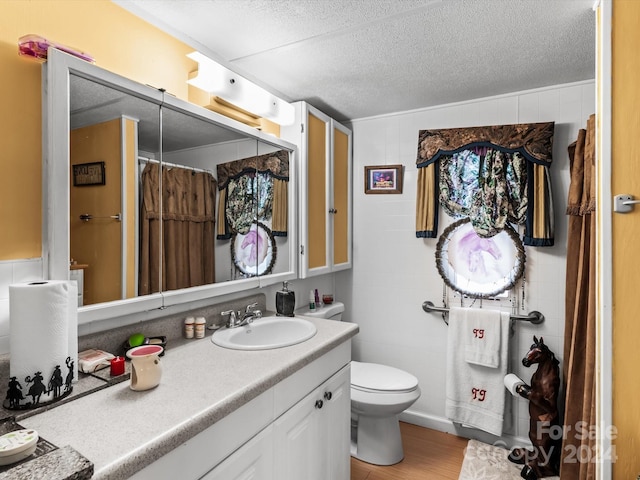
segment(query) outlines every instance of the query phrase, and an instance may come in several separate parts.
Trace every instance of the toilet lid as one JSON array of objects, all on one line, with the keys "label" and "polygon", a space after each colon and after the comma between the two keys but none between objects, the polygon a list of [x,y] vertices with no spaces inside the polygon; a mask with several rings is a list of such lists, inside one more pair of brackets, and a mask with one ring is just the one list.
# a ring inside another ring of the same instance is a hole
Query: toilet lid
[{"label": "toilet lid", "polygon": [[351,386],[362,390],[400,393],[413,391],[417,388],[418,382],[416,377],[402,370],[389,366],[371,363],[366,363],[351,361]]}]

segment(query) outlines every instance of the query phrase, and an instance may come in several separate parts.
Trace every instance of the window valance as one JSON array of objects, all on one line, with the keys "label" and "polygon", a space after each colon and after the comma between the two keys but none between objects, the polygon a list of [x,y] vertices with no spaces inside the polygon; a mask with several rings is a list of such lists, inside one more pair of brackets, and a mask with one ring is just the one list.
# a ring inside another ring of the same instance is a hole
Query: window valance
[{"label": "window valance", "polygon": [[525,225],[523,244],[535,246],[552,246],[554,241],[553,210],[549,169],[552,159],[554,122],[430,130],[419,131],[417,163],[418,171],[418,187],[416,217],[416,237],[437,238],[438,212],[441,203],[446,213],[456,218],[469,217],[478,235],[489,237],[502,230],[506,221]]},{"label": "window valance", "polygon": [[289,152],[284,150],[280,150],[268,154],[246,158],[218,165],[217,167],[218,185],[219,190],[226,188],[229,179],[236,178],[244,174],[252,174],[257,172],[266,173],[276,178],[287,181],[289,180]]},{"label": "window valance", "polygon": [[541,123],[521,124],[429,130],[421,130],[419,133],[417,167],[423,167],[435,161],[442,155],[449,155],[478,146],[494,147],[506,153],[520,152],[528,161],[548,166],[552,162],[552,144],[554,128],[554,122]]}]

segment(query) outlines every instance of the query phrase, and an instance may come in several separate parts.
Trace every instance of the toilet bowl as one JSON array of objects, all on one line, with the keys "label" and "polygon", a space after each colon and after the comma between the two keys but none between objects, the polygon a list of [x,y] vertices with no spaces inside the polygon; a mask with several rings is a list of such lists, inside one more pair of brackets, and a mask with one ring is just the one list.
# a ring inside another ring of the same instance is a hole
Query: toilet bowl
[{"label": "toilet bowl", "polygon": [[[390,465],[400,462],[404,457],[399,425],[398,415],[416,401],[421,394],[417,378],[405,371],[381,364],[351,361],[351,456],[368,463],[379,465]],[[297,314],[336,320],[341,320],[344,305],[340,301],[311,311],[299,311]]]},{"label": "toilet bowl", "polygon": [[378,465],[390,465],[400,462],[404,456],[399,424],[398,415],[414,403],[421,395],[416,377],[402,370],[384,365],[351,361],[351,392],[352,436],[351,453],[354,457],[366,462]]}]

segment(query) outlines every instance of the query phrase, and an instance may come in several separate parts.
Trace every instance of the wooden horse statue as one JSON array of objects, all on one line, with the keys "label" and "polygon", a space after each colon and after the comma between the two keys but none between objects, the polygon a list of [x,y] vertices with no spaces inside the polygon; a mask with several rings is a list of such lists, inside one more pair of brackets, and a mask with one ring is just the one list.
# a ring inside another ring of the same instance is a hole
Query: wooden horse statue
[{"label": "wooden horse statue", "polygon": [[521,471],[521,477],[528,480],[535,480],[542,477],[558,475],[559,467],[562,431],[559,421],[559,414],[557,404],[558,391],[560,386],[559,363],[555,356],[544,343],[543,338],[538,339],[534,336],[534,342],[522,361],[525,368],[538,363],[538,367],[531,379],[531,385],[522,385],[518,387],[517,392],[520,396],[529,400],[530,428],[529,437],[534,449],[514,448],[508,456],[509,460],[515,463],[524,465]]}]

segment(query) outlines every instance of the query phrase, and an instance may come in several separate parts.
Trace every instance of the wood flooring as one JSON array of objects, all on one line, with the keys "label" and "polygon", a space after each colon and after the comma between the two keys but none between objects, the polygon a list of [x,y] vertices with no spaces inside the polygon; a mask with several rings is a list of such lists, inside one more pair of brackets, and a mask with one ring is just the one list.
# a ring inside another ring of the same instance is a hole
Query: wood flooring
[{"label": "wood flooring", "polygon": [[405,457],[403,461],[395,465],[387,466],[376,466],[358,460],[351,457],[351,480],[457,480],[460,472],[464,456],[464,449],[468,443],[468,439],[402,422],[400,422]]}]

